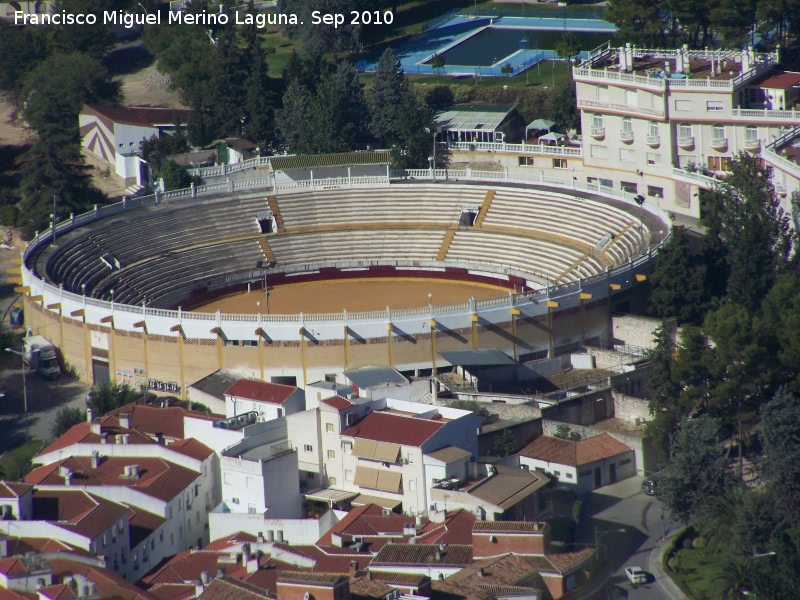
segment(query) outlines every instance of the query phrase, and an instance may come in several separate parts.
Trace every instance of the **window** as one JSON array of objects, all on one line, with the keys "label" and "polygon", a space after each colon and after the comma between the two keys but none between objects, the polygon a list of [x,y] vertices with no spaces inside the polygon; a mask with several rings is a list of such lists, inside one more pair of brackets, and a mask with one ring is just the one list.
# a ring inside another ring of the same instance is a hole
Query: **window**
[{"label": "window", "polygon": [[625,459],[617,463],[621,466],[622,466],[630,464],[633,461],[630,459]]},{"label": "window", "polygon": [[561,472],[559,471],[554,471],[553,473],[556,478],[557,476],[557,478],[561,476]]},{"label": "window", "polygon": [[566,473],[566,478],[568,479],[572,479],[574,478],[573,473],[569,472]]},{"label": "window", "polygon": [[590,156],[595,158],[608,159],[608,148],[604,146],[598,145],[590,145]]},{"label": "window", "polygon": [[238,340],[225,340],[224,345],[227,346],[238,346],[240,345],[240,341]]},{"label": "window", "polygon": [[248,504],[248,514],[256,514],[257,509],[255,505],[251,504]]},{"label": "window", "polygon": [[326,423],[326,432],[333,433],[334,431],[334,427],[333,423]]},{"label": "window", "polygon": [[345,470],[345,480],[348,481],[352,481],[353,479],[353,470]]},{"label": "window", "polygon": [[566,169],[568,168],[567,163],[568,165],[568,161],[566,159],[556,158],[554,159],[553,160],[553,168],[556,169]]},{"label": "window", "polygon": [[198,497],[199,493],[199,486],[197,483],[194,487],[194,496],[197,497]]},{"label": "window", "polygon": [[692,111],[692,100],[675,100],[675,111]]},{"label": "window", "polygon": [[532,156],[519,156],[518,158],[520,167],[521,166],[534,166],[534,157]]},{"label": "window", "polygon": [[631,118],[626,117],[622,119],[622,125],[621,129],[622,133],[626,133],[629,134],[633,133],[633,127]]},{"label": "window", "polygon": [[706,103],[707,107],[707,111],[711,112],[714,111],[724,111],[723,101],[707,101]]},{"label": "window", "polygon": [[613,188],[613,180],[609,179],[600,178],[599,181],[601,187]]},{"label": "window", "polygon": [[626,90],[625,92],[626,104],[631,107],[638,107],[638,97],[637,90]]},{"label": "window", "polygon": [[313,446],[309,444],[305,444],[304,447],[304,451],[307,453],[312,453],[313,451]]},{"label": "window", "polygon": [[242,343],[243,346],[249,347],[253,347],[257,346],[257,341],[255,340],[244,340]]},{"label": "window", "polygon": [[328,477],[329,485],[333,486],[337,485],[337,478],[335,477]]},{"label": "window", "polygon": [[638,188],[637,183],[633,182],[629,182],[621,181],[620,184],[622,190],[629,193],[636,194],[638,193]]},{"label": "window", "polygon": [[649,165],[655,165],[661,163],[661,155],[657,153],[647,152],[646,155],[647,161]]},{"label": "window", "polygon": [[342,446],[345,453],[347,454],[351,454],[352,452],[352,443],[348,442],[344,442]]},{"label": "window", "polygon": [[726,138],[725,131],[725,125],[717,123],[712,126],[712,130],[711,137],[712,142],[718,142]]},{"label": "window", "polygon": [[693,136],[692,129],[692,125],[688,123],[681,123],[678,127],[678,136],[679,140],[681,139],[690,138]]},{"label": "window", "polygon": [[602,130],[604,126],[603,121],[603,116],[600,114],[593,114],[592,119],[592,129]]},{"label": "window", "polygon": [[633,149],[629,148],[620,148],[619,155],[620,153],[620,162],[636,162],[636,153]]},{"label": "window", "polygon": [[649,124],[648,131],[648,135],[652,138],[658,138],[659,136],[659,127],[657,122],[650,121]]},{"label": "window", "polygon": [[758,129],[755,125],[750,125],[746,127],[745,134],[745,141],[750,142],[754,142],[758,141]]},{"label": "window", "polygon": [[163,543],[164,541],[164,534],[162,530],[159,535],[159,539],[160,543]]},{"label": "window", "polygon": [[729,167],[730,157],[708,157],[708,166],[709,170],[718,172],[722,172],[729,171]]},{"label": "window", "polygon": [[334,459],[336,458],[336,454],[334,450],[329,450],[328,449],[327,454],[328,459]]},{"label": "window", "polygon": [[647,185],[647,196],[652,197],[664,198],[663,188],[655,186]]}]

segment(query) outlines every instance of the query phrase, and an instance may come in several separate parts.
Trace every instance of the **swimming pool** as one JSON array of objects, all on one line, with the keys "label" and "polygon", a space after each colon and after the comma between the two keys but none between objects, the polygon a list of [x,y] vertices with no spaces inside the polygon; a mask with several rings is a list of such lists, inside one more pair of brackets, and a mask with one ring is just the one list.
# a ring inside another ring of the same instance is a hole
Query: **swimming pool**
[{"label": "swimming pool", "polygon": [[[493,65],[519,50],[521,46],[521,40],[526,39],[528,49],[553,50],[565,32],[561,30],[537,30],[492,26],[484,29],[447,50],[442,55],[447,66],[478,66],[485,67]],[[574,31],[582,51],[588,51],[610,40],[613,33]]]}]

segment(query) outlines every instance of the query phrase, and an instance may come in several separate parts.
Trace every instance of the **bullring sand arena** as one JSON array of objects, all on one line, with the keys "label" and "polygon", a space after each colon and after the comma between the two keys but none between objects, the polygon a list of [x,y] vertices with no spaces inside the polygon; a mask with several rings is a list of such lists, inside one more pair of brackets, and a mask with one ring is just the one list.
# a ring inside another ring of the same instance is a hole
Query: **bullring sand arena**
[{"label": "bullring sand arena", "polygon": [[301,386],[340,371],[369,366],[393,366],[402,372],[424,374],[449,366],[440,353],[454,350],[499,349],[513,360],[533,360],[570,352],[589,342],[608,343],[611,310],[647,278],[655,254],[670,230],[666,216],[653,207],[639,208],[628,194],[610,189],[564,189],[560,185],[474,181],[418,182],[388,174],[303,180],[280,184],[268,179],[217,185],[124,201],[61,222],[54,246],[51,232],[43,232],[26,248],[18,279],[31,332],[50,339],[73,370],[86,382],[118,381],[185,396],[187,386],[223,368],[264,380],[294,381]]},{"label": "bullring sand arena", "polygon": [[[345,310],[354,312],[383,310],[388,306],[393,309],[467,302],[470,298],[483,299],[500,296],[508,291],[504,287],[491,285],[422,278],[367,278],[363,279],[318,281],[277,286],[269,289],[269,311],[276,314],[341,312]],[[198,312],[213,312],[220,310],[225,313],[238,314],[264,313],[265,298],[263,290],[252,290],[225,296],[192,308]]]}]

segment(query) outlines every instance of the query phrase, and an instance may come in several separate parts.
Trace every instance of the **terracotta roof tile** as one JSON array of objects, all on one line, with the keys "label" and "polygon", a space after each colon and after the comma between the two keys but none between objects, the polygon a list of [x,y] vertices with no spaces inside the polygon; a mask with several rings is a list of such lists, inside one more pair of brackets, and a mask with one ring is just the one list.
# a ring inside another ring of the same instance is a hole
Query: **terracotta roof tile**
[{"label": "terracotta roof tile", "polygon": [[443,427],[444,422],[440,420],[433,420],[401,415],[379,411],[375,411],[369,414],[354,425],[342,431],[342,436],[346,436],[411,446],[420,446],[438,432]]},{"label": "terracotta roof tile", "polygon": [[302,585],[309,585],[331,587],[335,587],[348,579],[348,576],[327,573],[311,572],[285,571],[279,571],[277,578],[277,584]]},{"label": "terracotta roof tile", "polygon": [[758,87],[774,89],[786,89],[800,85],[800,73],[794,72],[772,72],[767,74],[764,78],[750,85],[757,85]]},{"label": "terracotta roof tile", "polygon": [[283,404],[298,388],[292,386],[248,379],[241,379],[225,390],[225,395],[235,396],[248,399],[259,402],[264,402],[274,404]]},{"label": "terracotta roof tile", "polygon": [[468,545],[472,544],[472,529],[476,519],[473,513],[463,509],[450,512],[442,523],[435,523],[431,522],[427,523],[419,533],[419,543],[432,544],[453,544]]},{"label": "terracotta roof tile", "polygon": [[[461,545],[450,545],[445,547],[443,551],[439,550],[439,546],[434,544],[386,544],[372,561],[370,565],[393,566],[411,566],[462,567],[472,563],[473,546]],[[441,558],[437,560],[436,555],[439,551]]]},{"label": "terracotta roof tile", "polygon": [[605,433],[594,437],[575,441],[562,439],[549,436],[542,436],[533,441],[518,453],[522,456],[567,466],[579,466],[632,451],[630,447],[617,440],[609,434]]},{"label": "terracotta roof tile", "polygon": [[60,437],[41,451],[37,456],[64,449],[75,444],[82,443],[101,444],[105,433],[105,442],[111,444],[116,443],[116,435],[125,434],[129,435],[127,443],[132,444],[153,444],[153,440],[146,435],[134,429],[120,427],[117,417],[102,417],[100,421],[102,429],[102,434],[93,433],[91,429],[92,424],[88,422],[79,423],[71,428]]},{"label": "terracotta roof tile", "polygon": [[595,553],[594,549],[590,548],[586,548],[575,552],[568,552],[553,554],[548,554],[547,558],[559,573],[566,574],[581,566],[589,560],[593,558]]},{"label": "terracotta roof tile", "polygon": [[0,498],[18,498],[23,495],[32,490],[33,486],[25,483],[5,481],[0,481]]},{"label": "terracotta roof tile", "polygon": [[325,404],[339,411],[348,409],[356,405],[355,403],[339,396],[334,396],[321,401]]},{"label": "terracotta roof tile", "polygon": [[0,587],[0,600],[39,600],[37,595],[35,593],[19,592],[21,591],[10,590]]},{"label": "terracotta roof tile", "polygon": [[394,592],[394,588],[384,582],[365,576],[351,581],[350,586],[351,595],[362,598],[371,598],[382,599]]},{"label": "terracotta roof tile", "polygon": [[76,598],[75,594],[70,586],[63,584],[54,585],[40,588],[36,591],[40,596],[40,598],[50,600],[72,600]]},{"label": "terracotta roof tile", "polygon": [[[287,552],[297,554],[315,561],[314,569],[316,572],[327,573],[349,574],[351,561],[356,560],[360,567],[367,565],[373,556],[370,552],[356,552],[349,549],[332,546],[300,545],[275,545],[280,549]],[[301,570],[299,569],[286,569],[290,570]]]},{"label": "terracotta roof tile", "polygon": [[0,559],[0,572],[7,576],[13,576],[22,575],[28,572],[28,569],[24,562],[18,557],[8,557],[10,558]]},{"label": "terracotta roof tile", "polygon": [[429,453],[426,455],[449,464],[471,456],[471,452],[455,446],[447,446],[436,451]]},{"label": "terracotta roof tile", "polygon": [[160,600],[194,600],[196,597],[196,586],[193,584],[179,584],[171,585],[167,584],[153,587],[147,591]]},{"label": "terracotta roof tile", "polygon": [[194,112],[187,109],[158,108],[144,107],[114,107],[98,105],[84,105],[116,123],[133,125],[146,126],[174,124],[176,117],[181,121],[181,124],[186,124],[187,120]]},{"label": "terracotta roof tile", "polygon": [[115,573],[103,568],[83,564],[63,558],[52,558],[48,559],[53,569],[54,577],[61,581],[65,575],[82,575],[97,586],[98,595],[103,599],[128,600],[157,600],[156,597],[142,590]]},{"label": "terracotta roof tile", "polygon": [[208,586],[198,598],[205,600],[257,600],[269,598],[265,592],[257,587],[231,578],[226,577],[216,579]]},{"label": "terracotta roof tile", "polygon": [[476,533],[494,533],[498,532],[507,533],[521,533],[542,532],[547,523],[531,521],[477,521],[476,519],[472,531]]},{"label": "terracotta roof tile", "polygon": [[176,406],[163,408],[144,404],[130,404],[123,406],[109,413],[109,426],[119,426],[118,414],[130,413],[130,427],[156,438],[159,434],[169,438],[178,439],[184,439],[184,418],[186,417],[204,420],[216,421],[223,420],[224,416],[212,413],[208,415],[201,411],[191,411]]},{"label": "terracotta roof tile", "polygon": [[398,586],[419,587],[430,580],[429,576],[415,573],[389,572],[384,572],[372,571],[371,574],[372,579],[381,581]]},{"label": "terracotta roof tile", "polygon": [[177,440],[169,444],[168,448],[195,459],[203,461],[215,452],[210,448],[193,438],[189,438],[181,440]]},{"label": "terracotta roof tile", "polygon": [[549,478],[537,472],[501,465],[495,465],[496,474],[483,479],[466,489],[467,493],[479,499],[505,509],[514,506],[549,483]]},{"label": "terracotta roof tile", "polygon": [[77,533],[91,539],[96,537],[110,527],[130,510],[127,506],[93,495],[85,491],[64,489],[56,490],[45,490],[37,489],[33,495],[33,502],[34,520],[52,521],[57,526]]},{"label": "terracotta roof tile", "polygon": [[131,506],[129,510],[130,545],[133,549],[166,522],[165,518],[156,514],[145,511]]},{"label": "terracotta roof tile", "polygon": [[[111,485],[133,487],[145,494],[166,501],[172,500],[200,476],[200,473],[160,458],[138,457],[102,457],[97,469],[91,467],[91,457],[72,457],[32,470],[25,478],[27,482],[37,485],[64,485],[65,479],[59,472],[62,466],[70,469],[73,475],[71,485],[83,487],[88,486],[106,486]],[[124,476],[125,466],[139,465],[139,476],[135,478]]]}]

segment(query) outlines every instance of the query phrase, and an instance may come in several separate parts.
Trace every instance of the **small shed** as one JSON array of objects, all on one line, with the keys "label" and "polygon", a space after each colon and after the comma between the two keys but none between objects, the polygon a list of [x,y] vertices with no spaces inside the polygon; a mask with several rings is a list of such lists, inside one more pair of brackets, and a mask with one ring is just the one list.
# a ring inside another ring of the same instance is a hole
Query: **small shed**
[{"label": "small shed", "polygon": [[437,127],[443,133],[439,139],[450,142],[475,142],[498,143],[505,142],[507,137],[513,137],[520,134],[524,125],[516,110],[515,105],[492,105],[470,104],[468,105],[455,105],[451,110],[444,112],[437,117]]}]

